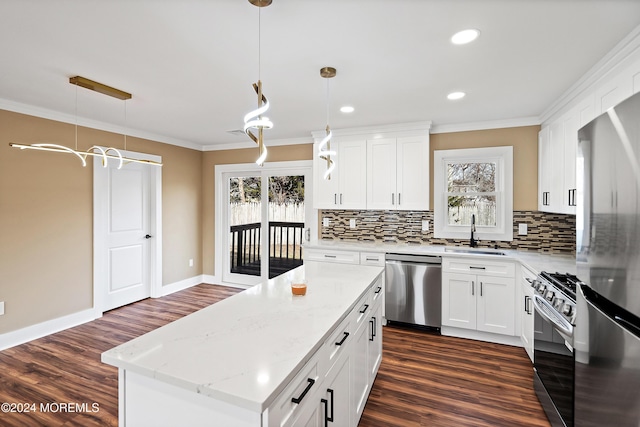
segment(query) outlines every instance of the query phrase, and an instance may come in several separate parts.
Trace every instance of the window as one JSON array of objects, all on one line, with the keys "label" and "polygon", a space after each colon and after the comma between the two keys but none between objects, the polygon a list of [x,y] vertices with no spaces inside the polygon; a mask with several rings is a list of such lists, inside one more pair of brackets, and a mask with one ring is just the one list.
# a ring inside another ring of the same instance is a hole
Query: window
[{"label": "window", "polygon": [[478,240],[502,240],[511,241],[513,237],[513,210],[512,206],[513,172],[513,150],[511,146],[470,149],[448,150],[438,150],[434,152],[434,237],[439,238],[451,238],[462,239],[470,237],[470,227],[474,215]]}]

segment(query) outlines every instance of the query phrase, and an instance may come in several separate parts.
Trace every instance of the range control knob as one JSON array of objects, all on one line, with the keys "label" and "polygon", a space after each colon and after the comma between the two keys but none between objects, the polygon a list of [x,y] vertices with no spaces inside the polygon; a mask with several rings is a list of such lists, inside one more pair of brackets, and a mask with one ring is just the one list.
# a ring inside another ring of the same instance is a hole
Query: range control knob
[{"label": "range control knob", "polygon": [[544,296],[547,301],[551,302],[553,299],[555,294],[552,290],[548,290]]},{"label": "range control knob", "polygon": [[538,282],[537,286],[536,287],[536,291],[541,294],[543,294],[546,289],[546,287],[542,282]]},{"label": "range control knob", "polygon": [[562,308],[562,313],[567,316],[571,316],[573,313],[573,307],[569,304],[567,304],[565,303]]},{"label": "range control knob", "polygon": [[560,311],[565,303],[565,300],[561,298],[554,298],[552,304],[556,310]]}]

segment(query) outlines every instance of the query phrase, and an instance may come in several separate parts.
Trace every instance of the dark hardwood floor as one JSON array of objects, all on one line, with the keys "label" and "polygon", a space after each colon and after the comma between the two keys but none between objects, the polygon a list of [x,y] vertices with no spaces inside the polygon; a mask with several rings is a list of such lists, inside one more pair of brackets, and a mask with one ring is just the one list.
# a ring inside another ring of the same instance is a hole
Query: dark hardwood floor
[{"label": "dark hardwood floor", "polygon": [[[384,331],[384,352],[382,364],[359,427],[413,426],[549,426],[533,391],[531,383],[531,366],[523,349],[479,342],[438,336],[421,332],[387,327]],[[207,285],[199,285],[159,299],[148,299],[108,312],[98,320],[0,352],[0,403],[7,402],[23,412],[0,412],[0,426],[83,426],[117,426],[117,368],[100,363],[101,353],[115,346],[237,293],[240,289]],[[63,410],[64,403],[81,404],[80,413]]]}]

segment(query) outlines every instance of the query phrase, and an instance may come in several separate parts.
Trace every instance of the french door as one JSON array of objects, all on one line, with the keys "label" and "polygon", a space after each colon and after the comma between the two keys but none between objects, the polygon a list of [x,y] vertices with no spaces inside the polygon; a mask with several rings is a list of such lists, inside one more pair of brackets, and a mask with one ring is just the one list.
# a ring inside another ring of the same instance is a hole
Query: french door
[{"label": "french door", "polygon": [[225,230],[219,238],[221,245],[216,244],[216,252],[222,250],[222,282],[244,285],[253,285],[274,277],[301,265],[303,261],[303,244],[311,237],[313,212],[311,208],[312,171],[311,162],[280,162],[259,168],[249,165],[226,165],[226,170],[220,174],[218,189],[223,190],[223,195],[217,199],[222,218],[220,230]]}]

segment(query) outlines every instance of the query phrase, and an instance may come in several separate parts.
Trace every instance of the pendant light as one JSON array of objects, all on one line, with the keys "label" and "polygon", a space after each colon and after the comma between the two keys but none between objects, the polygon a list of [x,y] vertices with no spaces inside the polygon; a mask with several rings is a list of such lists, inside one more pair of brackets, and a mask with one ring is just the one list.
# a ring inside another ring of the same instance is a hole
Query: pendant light
[{"label": "pendant light", "polygon": [[336,166],[336,162],[330,157],[338,155],[336,151],[331,150],[330,144],[332,135],[329,124],[329,79],[335,77],[336,73],[336,69],[332,67],[323,67],[320,71],[320,76],[326,79],[326,130],[326,135],[321,141],[318,147],[318,154],[319,158],[327,162],[327,168],[322,177],[326,180],[331,180],[331,174]]},{"label": "pendant light", "polygon": [[[97,157],[101,157],[103,167],[107,167],[109,158],[118,160],[118,169],[122,168],[125,163],[141,163],[162,166],[162,164],[154,161],[135,159],[123,156],[121,152],[117,149],[112,147],[104,148],[95,145],[84,151],[78,151],[77,138],[77,90],[78,86],[86,88],[125,101],[125,121],[126,119],[126,100],[132,98],[131,94],[120,90],[91,80],[80,76],[76,76],[69,79],[69,83],[76,85],[76,108],[75,113],[76,117],[75,130],[75,149],[58,144],[46,143],[25,144],[15,143],[9,143],[11,147],[18,148],[22,150],[33,150],[72,154],[78,157],[81,161],[83,167],[86,167],[86,160],[88,156]],[[126,133],[124,136],[125,150],[126,152]]]},{"label": "pendant light", "polygon": [[[262,83],[260,79],[260,62],[261,58],[260,31],[260,8],[258,14],[258,81],[252,85],[258,97],[258,108],[247,113],[244,117],[244,131],[258,146],[259,154],[255,164],[262,166],[267,156],[267,149],[264,143],[263,134],[263,129],[272,129],[273,123],[266,117],[261,116],[269,109],[269,102],[262,90]],[[269,6],[273,0],[248,0],[251,4],[259,8]],[[251,130],[257,130],[257,137]]]}]

